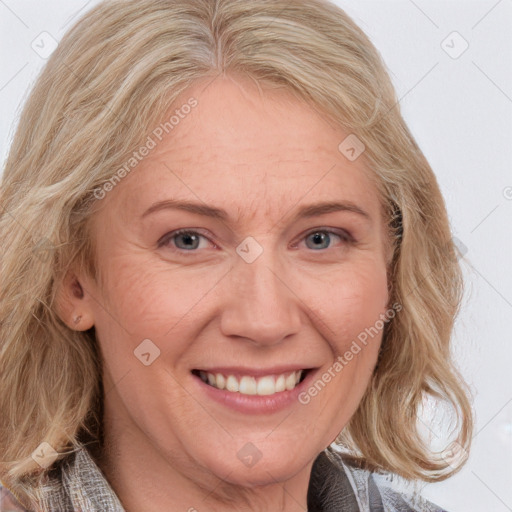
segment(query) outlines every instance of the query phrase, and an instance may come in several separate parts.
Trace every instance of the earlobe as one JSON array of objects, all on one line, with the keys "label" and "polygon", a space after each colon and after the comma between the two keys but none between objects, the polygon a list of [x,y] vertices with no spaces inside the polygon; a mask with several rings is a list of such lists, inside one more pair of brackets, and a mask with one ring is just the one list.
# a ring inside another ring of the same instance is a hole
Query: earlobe
[{"label": "earlobe", "polygon": [[59,317],[70,329],[78,331],[84,331],[89,329],[94,326],[94,317],[87,300],[83,287],[75,273],[69,270],[64,277],[58,287],[56,298],[56,312]]},{"label": "earlobe", "polygon": [[69,326],[74,330],[81,331],[85,331],[89,329],[94,326],[94,322],[92,316],[93,315],[83,313],[81,314],[75,314],[73,317],[73,321],[72,326]]}]

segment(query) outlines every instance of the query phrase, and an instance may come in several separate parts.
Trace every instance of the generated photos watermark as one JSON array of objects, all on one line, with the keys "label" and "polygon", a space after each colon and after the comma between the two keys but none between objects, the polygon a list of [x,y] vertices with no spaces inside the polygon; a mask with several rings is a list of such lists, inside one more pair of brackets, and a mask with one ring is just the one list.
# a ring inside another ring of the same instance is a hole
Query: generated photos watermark
[{"label": "generated photos watermark", "polygon": [[341,372],[368,343],[372,339],[380,333],[384,328],[385,324],[395,317],[397,313],[403,309],[401,303],[395,303],[383,314],[381,313],[373,326],[367,328],[358,334],[357,339],[353,340],[350,346],[343,355],[339,355],[331,366],[307,389],[299,394],[298,399],[301,404],[306,405],[325,388],[327,384]]}]

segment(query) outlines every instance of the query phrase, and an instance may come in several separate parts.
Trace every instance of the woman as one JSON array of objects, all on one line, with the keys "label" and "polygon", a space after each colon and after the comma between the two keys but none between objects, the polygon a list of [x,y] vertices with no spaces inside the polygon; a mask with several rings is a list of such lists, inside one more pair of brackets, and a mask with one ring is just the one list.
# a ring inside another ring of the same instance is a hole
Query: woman
[{"label": "woman", "polygon": [[[398,475],[408,480],[439,481],[455,473],[466,460],[473,424],[467,391],[450,358],[450,336],[460,301],[462,282],[442,196],[433,173],[403,121],[392,86],[376,48],[342,10],[325,1],[249,0],[127,0],[101,3],[84,16],[63,39],[48,62],[25,107],[6,164],[1,191],[2,280],[1,297],[1,476],[4,496],[28,510],[209,511],[442,510],[419,497],[393,490],[384,475]],[[430,397],[452,406],[458,421],[454,444],[436,454],[421,428],[421,406]]]}]

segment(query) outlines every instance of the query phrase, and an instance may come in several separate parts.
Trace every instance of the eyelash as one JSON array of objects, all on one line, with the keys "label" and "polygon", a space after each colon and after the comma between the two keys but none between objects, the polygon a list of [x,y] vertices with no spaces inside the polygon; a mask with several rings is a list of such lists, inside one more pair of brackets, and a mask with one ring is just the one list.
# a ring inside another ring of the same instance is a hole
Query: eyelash
[{"label": "eyelash", "polygon": [[[208,237],[200,232],[195,230],[184,228],[186,229],[181,229],[170,232],[163,236],[157,243],[158,248],[167,248],[182,254],[187,253],[191,254],[196,253],[200,250],[197,249],[187,250],[167,245],[171,240],[183,234],[198,235],[206,239],[215,246]],[[337,236],[346,244],[351,244],[355,243],[355,239],[347,232],[343,230],[335,230],[324,228],[319,228],[308,231],[301,239],[301,241],[305,239],[309,236],[316,233],[325,233]],[[333,249],[330,246],[329,248],[316,250],[311,249],[312,252],[325,252],[329,249]],[[296,243],[293,247],[296,247]]]}]

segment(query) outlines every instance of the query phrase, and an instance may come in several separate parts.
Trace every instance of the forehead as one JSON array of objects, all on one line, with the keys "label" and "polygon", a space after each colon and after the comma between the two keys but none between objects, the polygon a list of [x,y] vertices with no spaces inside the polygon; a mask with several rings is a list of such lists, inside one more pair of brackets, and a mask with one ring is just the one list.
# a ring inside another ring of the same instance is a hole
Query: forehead
[{"label": "forehead", "polygon": [[286,209],[295,207],[299,203],[310,203],[316,200],[345,200],[364,204],[375,216],[379,208],[377,194],[362,156],[351,162],[339,151],[338,146],[350,134],[286,90],[261,90],[251,81],[238,78],[220,77],[197,83],[178,98],[166,119],[193,97],[198,104],[181,116],[172,129],[136,167],[134,171],[114,190],[124,210],[139,211],[150,202],[171,198],[200,200],[224,207],[236,216],[282,215]]}]

